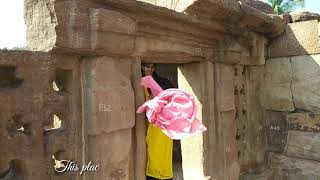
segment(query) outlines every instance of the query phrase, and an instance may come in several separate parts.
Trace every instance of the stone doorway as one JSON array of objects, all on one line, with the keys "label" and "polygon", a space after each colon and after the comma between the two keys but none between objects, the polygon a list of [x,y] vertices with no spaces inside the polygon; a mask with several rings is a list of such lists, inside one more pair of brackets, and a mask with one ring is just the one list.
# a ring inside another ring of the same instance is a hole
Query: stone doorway
[{"label": "stone doorway", "polygon": [[[167,79],[171,82],[174,88],[178,88],[178,65],[180,64],[156,64],[157,71],[158,75]],[[180,140],[174,140],[173,143],[173,170],[174,180],[183,180],[182,160],[181,148],[181,144]]]},{"label": "stone doorway", "polygon": [[[171,81],[171,82],[175,88],[179,88],[194,95],[196,97],[199,109],[198,110],[198,118],[202,121],[202,117],[206,117],[204,124],[205,124],[209,130],[207,123],[213,120],[214,116],[213,101],[214,103],[213,94],[214,83],[213,74],[213,63],[206,61],[202,62],[184,63],[186,64],[176,63],[177,64],[171,63],[167,64],[155,61],[157,65],[157,72],[159,76],[166,78]],[[204,142],[208,140],[206,135],[208,132],[202,134],[182,141],[174,141],[173,154],[173,166],[174,180],[204,179],[209,178],[207,171],[208,171],[208,164],[207,164],[209,153],[204,151],[206,144]],[[146,63],[151,61],[142,61]],[[146,139],[140,139],[144,141]]]}]

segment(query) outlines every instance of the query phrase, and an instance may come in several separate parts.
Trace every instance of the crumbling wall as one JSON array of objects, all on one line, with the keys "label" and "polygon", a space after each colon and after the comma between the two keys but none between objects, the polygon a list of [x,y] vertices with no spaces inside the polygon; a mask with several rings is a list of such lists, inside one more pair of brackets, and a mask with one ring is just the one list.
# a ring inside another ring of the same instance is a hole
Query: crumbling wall
[{"label": "crumbling wall", "polygon": [[279,37],[273,40],[268,49],[268,58],[266,61],[265,69],[263,101],[266,113],[268,152],[269,167],[272,171],[268,179],[277,180],[283,179],[298,180],[320,179],[319,171],[320,163],[319,149],[320,115],[320,32],[318,20],[309,20],[287,24],[285,33]]},{"label": "crumbling wall", "polygon": [[[8,179],[21,179],[25,180],[44,179],[56,179],[57,175],[54,170],[54,159],[61,160],[71,160],[80,164],[82,161],[82,156],[81,152],[82,146],[81,140],[82,118],[78,108],[81,104],[81,98],[79,70],[79,60],[78,56],[56,55],[47,53],[19,51],[0,51],[0,136],[0,142],[1,146],[0,151],[0,168],[1,178]],[[75,179],[79,178],[79,174],[73,174],[65,173],[61,179]]]},{"label": "crumbling wall", "polygon": [[[125,58],[97,57],[85,57],[26,51],[0,51],[0,107],[1,111],[0,133],[1,155],[0,162],[1,178],[25,180],[44,179],[102,179],[106,177],[120,179],[134,179],[134,162],[142,169],[145,156],[141,157],[139,162],[133,159],[135,136],[133,130],[135,119],[142,116],[135,116],[135,100],[139,103],[139,93],[135,96],[134,92],[137,88],[140,77],[140,63]],[[88,169],[80,175],[83,165],[88,165],[90,161],[93,166],[99,166],[95,171]],[[72,161],[77,168],[66,165],[68,160]],[[69,167],[63,172],[56,172],[55,168],[60,171],[65,168],[58,165]]]}]

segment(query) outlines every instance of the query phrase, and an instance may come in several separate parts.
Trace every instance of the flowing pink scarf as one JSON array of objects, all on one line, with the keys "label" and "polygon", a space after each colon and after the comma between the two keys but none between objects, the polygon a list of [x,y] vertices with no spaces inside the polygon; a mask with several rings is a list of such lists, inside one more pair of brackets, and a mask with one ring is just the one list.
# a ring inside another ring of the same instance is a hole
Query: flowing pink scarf
[{"label": "flowing pink scarf", "polygon": [[197,108],[194,97],[191,95],[178,89],[173,88],[165,90],[162,89],[151,76],[147,76],[141,79],[141,84],[151,89],[152,93],[155,97],[153,99],[146,101],[143,105],[138,108],[137,113],[141,113],[145,111],[149,122],[160,128],[167,136],[173,139],[183,139],[205,131],[208,129],[196,118]]}]

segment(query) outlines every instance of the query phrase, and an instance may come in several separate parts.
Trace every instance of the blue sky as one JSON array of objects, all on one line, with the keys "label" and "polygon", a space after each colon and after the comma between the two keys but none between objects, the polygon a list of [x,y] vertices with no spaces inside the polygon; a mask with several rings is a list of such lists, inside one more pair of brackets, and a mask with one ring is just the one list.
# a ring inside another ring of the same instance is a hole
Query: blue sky
[{"label": "blue sky", "polygon": [[[26,28],[24,23],[23,14],[23,0],[0,0],[0,22],[1,26],[0,31],[0,48],[1,48],[8,47],[6,48],[19,47],[26,46]],[[295,11],[301,11],[305,10],[313,12],[316,12],[320,14],[320,0],[306,0],[304,8],[300,8]],[[264,0],[262,1],[266,1],[268,0]]]},{"label": "blue sky", "polygon": [[[303,8],[299,8],[294,11],[306,11],[315,12],[320,14],[320,0],[305,0],[305,7]],[[263,0],[261,1],[268,2],[268,0],[267,0]]]}]

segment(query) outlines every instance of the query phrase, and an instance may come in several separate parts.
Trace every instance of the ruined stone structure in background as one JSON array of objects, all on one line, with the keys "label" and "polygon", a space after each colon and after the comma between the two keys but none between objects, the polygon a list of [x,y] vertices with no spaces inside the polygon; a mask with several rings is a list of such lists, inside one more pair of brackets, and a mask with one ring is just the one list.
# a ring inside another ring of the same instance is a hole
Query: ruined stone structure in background
[{"label": "ruined stone structure in background", "polygon": [[[32,51],[0,51],[0,145],[0,178],[31,180],[62,179],[101,180],[144,180],[146,153],[144,116],[136,114],[135,110],[144,100],[142,88],[139,83],[141,76],[141,62],[148,62],[174,64],[178,67],[178,84],[179,88],[194,94],[200,107],[198,116],[208,128],[207,132],[181,142],[183,163],[184,180],[239,180],[280,180],[284,179],[303,180],[319,178],[318,164],[319,156],[319,96],[319,55],[309,55],[319,53],[319,24],[317,20],[301,22],[286,25],[287,19],[276,15],[263,13],[258,7],[265,8],[264,13],[269,11],[265,5],[255,5],[248,1],[226,0],[171,0],[163,1],[149,0],[144,2],[132,0],[40,0],[25,0],[25,9],[28,46]],[[72,160],[81,165],[91,161],[100,166],[98,172],[86,172],[81,175],[77,172],[58,173],[54,171],[54,159],[61,160]]]},{"label": "ruined stone structure in background", "polygon": [[320,179],[320,163],[320,141],[319,137],[320,127],[320,82],[319,78],[320,74],[320,32],[319,15],[308,13],[291,14],[293,23],[287,25],[286,30],[284,34],[274,39],[268,48],[268,58],[265,65],[264,94],[263,100],[266,111],[267,134],[269,166],[273,173],[270,179],[282,179],[299,180]]}]

